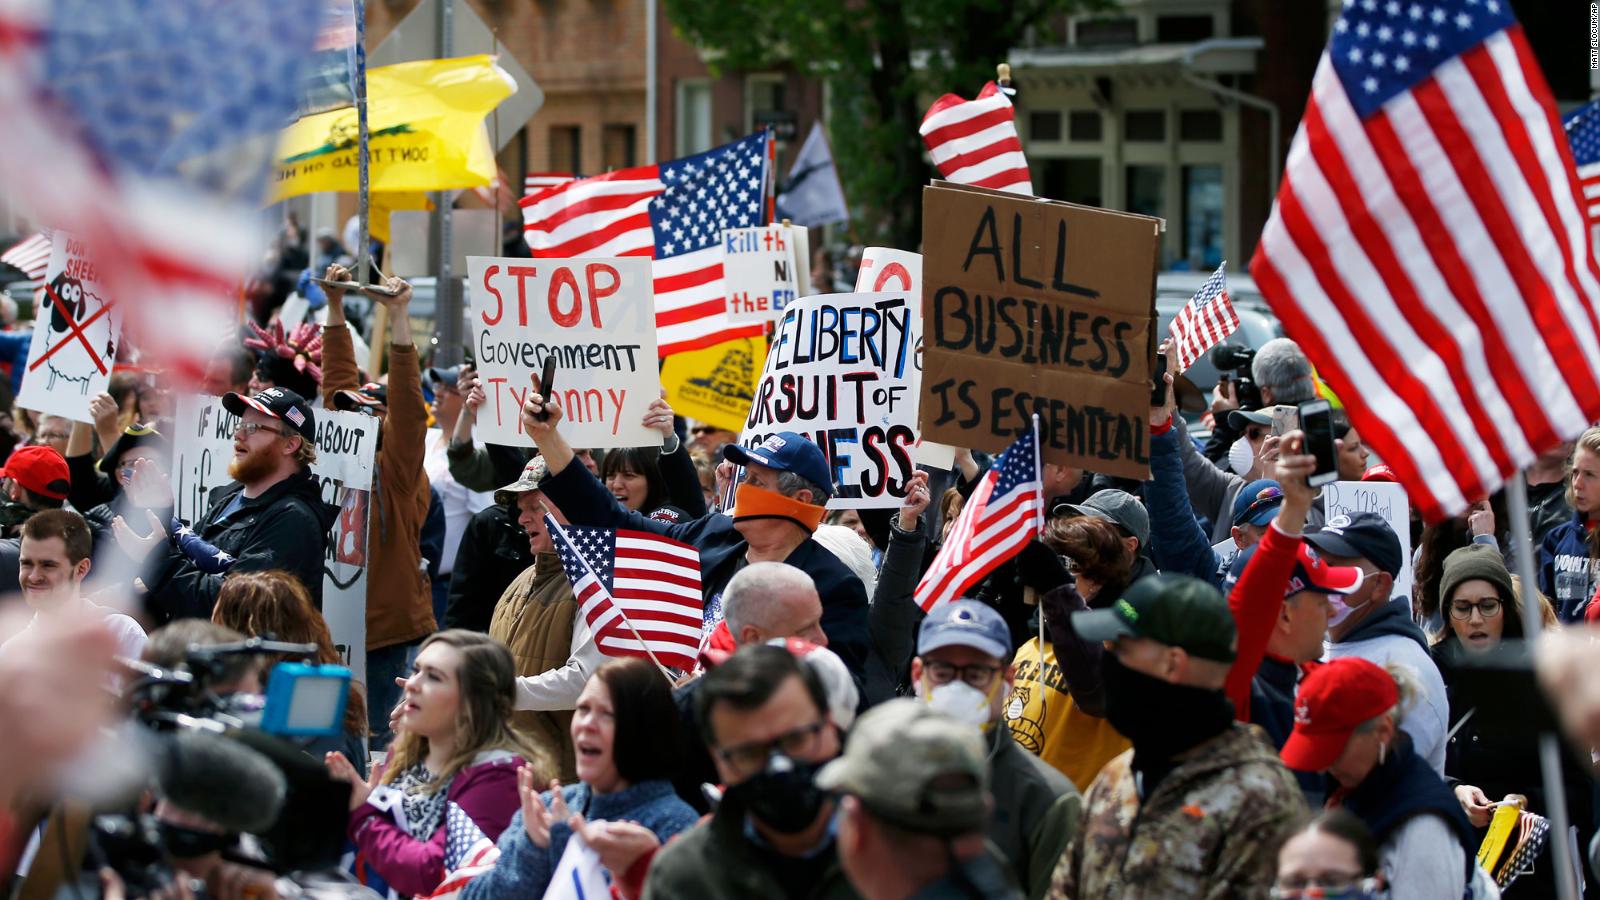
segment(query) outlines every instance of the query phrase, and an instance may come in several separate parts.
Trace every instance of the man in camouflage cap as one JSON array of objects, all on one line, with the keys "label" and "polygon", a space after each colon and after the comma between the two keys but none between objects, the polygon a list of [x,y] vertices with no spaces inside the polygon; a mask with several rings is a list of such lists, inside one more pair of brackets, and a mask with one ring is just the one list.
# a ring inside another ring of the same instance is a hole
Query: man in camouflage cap
[{"label": "man in camouflage cap", "polygon": [[1212,585],[1186,576],[1159,575],[1136,582],[1110,607],[1073,613],[1072,628],[1080,639],[1107,643],[1100,663],[1106,692],[1106,717],[1134,746],[1107,764],[1087,791],[1083,825],[1056,868],[1050,898],[1207,898],[1266,897],[1273,882],[1276,848],[1305,814],[1305,805],[1296,783],[1259,727],[1237,722],[1223,688],[1235,655],[1236,629],[1227,604]]},{"label": "man in camouflage cap", "polygon": [[925,704],[906,697],[883,703],[864,714],[850,733],[844,753],[817,773],[817,786],[841,795],[837,845],[841,865],[855,888],[868,900],[901,900],[907,898],[979,897],[1009,900],[1021,897],[1007,882],[1004,871],[985,846],[990,804],[986,745],[976,727],[933,711]]}]

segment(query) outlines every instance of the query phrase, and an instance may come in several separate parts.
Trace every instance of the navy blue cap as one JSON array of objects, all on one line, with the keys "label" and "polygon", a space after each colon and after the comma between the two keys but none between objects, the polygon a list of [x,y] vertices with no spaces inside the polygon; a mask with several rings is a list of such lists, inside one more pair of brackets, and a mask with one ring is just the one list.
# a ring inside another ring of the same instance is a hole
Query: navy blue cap
[{"label": "navy blue cap", "polygon": [[735,443],[726,444],[723,448],[724,459],[741,466],[746,466],[753,462],[776,470],[795,473],[814,483],[830,497],[833,491],[831,472],[822,451],[813,442],[795,432],[780,432],[771,435],[754,447],[747,448]]},{"label": "navy blue cap", "polygon": [[1275,518],[1282,504],[1283,496],[1280,484],[1272,479],[1259,479],[1243,486],[1236,494],[1232,509],[1231,525],[1236,526],[1247,524],[1265,526]]},{"label": "navy blue cap", "polygon": [[917,655],[924,655],[935,650],[951,646],[971,647],[1005,662],[1009,662],[1011,655],[1010,631],[1004,619],[994,608],[980,601],[967,599],[958,599],[937,608],[926,616],[920,627],[917,646]]},{"label": "navy blue cap", "polygon": [[230,392],[222,397],[223,407],[235,415],[242,416],[247,407],[270,417],[284,421],[296,429],[297,433],[309,442],[315,442],[316,432],[314,412],[309,403],[295,391],[281,387],[271,387],[251,396]]},{"label": "navy blue cap", "polygon": [[1397,535],[1384,517],[1373,512],[1359,512],[1349,516],[1337,516],[1328,520],[1321,529],[1308,529],[1303,539],[1323,553],[1332,556],[1351,558],[1364,558],[1393,577],[1398,575],[1403,565],[1403,552]]}]

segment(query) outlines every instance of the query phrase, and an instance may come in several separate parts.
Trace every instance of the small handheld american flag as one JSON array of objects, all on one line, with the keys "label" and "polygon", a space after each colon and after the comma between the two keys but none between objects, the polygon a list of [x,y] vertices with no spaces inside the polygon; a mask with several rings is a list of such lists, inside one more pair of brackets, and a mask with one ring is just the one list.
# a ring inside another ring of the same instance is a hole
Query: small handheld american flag
[{"label": "small handheld american flag", "polygon": [[1223,261],[1174,319],[1169,330],[1176,349],[1178,369],[1187,369],[1204,353],[1232,333],[1240,323],[1227,291],[1225,273],[1226,261]]},{"label": "small handheld american flag", "polygon": [[446,813],[446,842],[443,865],[446,874],[439,887],[426,900],[456,900],[470,881],[493,868],[500,854],[495,842],[488,837],[459,805],[449,802]]},{"label": "small handheld american flag", "polygon": [[702,602],[699,554],[693,547],[652,533],[561,525],[548,515],[544,518],[583,615],[600,651],[607,656],[646,656],[661,665],[687,670],[694,666],[702,629]]},{"label": "small handheld american flag", "polygon": [[954,94],[943,95],[931,106],[919,129],[935,166],[949,181],[1028,195],[1032,194],[1031,178],[1015,123],[1015,110],[1005,92],[992,81],[987,83],[976,99],[967,101]]},{"label": "small handheld american flag", "polygon": [[913,596],[925,612],[959,597],[975,583],[1019,551],[1044,528],[1044,503],[1038,441],[1038,416],[1034,417],[1031,427],[996,459],[963,509],[932,564],[919,583]]}]

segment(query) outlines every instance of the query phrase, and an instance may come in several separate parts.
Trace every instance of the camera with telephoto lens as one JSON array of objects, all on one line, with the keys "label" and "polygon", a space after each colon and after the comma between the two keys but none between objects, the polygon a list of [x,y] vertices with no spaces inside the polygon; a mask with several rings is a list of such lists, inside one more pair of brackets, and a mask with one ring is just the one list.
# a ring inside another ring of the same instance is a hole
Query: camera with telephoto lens
[{"label": "camera with telephoto lens", "polygon": [[[133,794],[148,786],[167,808],[159,818],[132,801],[91,821],[89,857],[94,869],[110,867],[123,879],[129,898],[149,895],[185,876],[172,863],[219,853],[224,860],[273,873],[281,896],[377,897],[341,870],[350,785],[329,776],[321,759],[307,754],[297,739],[340,734],[350,675],[348,668],[279,662],[272,670],[266,694],[219,695],[212,686],[230,679],[245,656],[311,657],[317,646],[253,638],[234,644],[189,645],[183,664],[171,669],[119,658],[129,674],[122,694],[132,717],[116,738],[126,755],[141,755],[148,761]],[[93,872],[85,872],[82,884],[93,884]]]},{"label": "camera with telephoto lens", "polygon": [[1253,380],[1252,366],[1256,353],[1255,349],[1229,343],[1216,345],[1210,352],[1210,363],[1226,378],[1230,372],[1235,386],[1235,397],[1241,409],[1250,410],[1261,409],[1263,402],[1259,387]]}]

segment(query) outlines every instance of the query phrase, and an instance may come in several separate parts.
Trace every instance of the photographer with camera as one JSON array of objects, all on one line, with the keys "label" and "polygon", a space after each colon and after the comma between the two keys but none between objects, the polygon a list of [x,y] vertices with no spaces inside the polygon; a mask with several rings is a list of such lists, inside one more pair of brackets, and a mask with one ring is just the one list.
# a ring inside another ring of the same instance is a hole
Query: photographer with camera
[{"label": "photographer with camera", "polygon": [[[1232,369],[1239,373],[1233,378],[1223,377],[1218,383],[1212,409],[1215,420],[1211,437],[1207,444],[1205,456],[1219,465],[1228,460],[1237,474],[1246,475],[1232,456],[1232,446],[1244,433],[1246,424],[1273,425],[1270,416],[1259,412],[1275,405],[1291,405],[1316,398],[1316,384],[1311,363],[1299,346],[1290,338],[1275,338],[1253,352],[1230,345],[1221,345],[1212,352],[1213,364],[1222,372]],[[1248,379],[1242,370],[1246,365],[1250,369]],[[1244,415],[1232,415],[1236,411]]]}]

